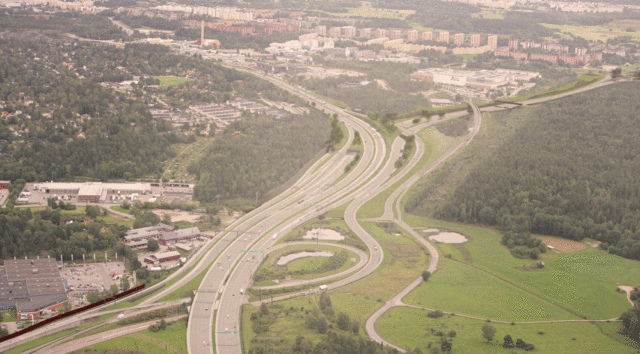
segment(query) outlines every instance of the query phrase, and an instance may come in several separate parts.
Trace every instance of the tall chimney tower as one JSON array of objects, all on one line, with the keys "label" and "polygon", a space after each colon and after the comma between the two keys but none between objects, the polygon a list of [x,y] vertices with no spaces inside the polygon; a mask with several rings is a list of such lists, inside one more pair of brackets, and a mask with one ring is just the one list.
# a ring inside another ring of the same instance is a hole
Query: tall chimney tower
[{"label": "tall chimney tower", "polygon": [[205,42],[204,44],[204,21],[202,21],[201,24],[201,46],[204,46]]}]

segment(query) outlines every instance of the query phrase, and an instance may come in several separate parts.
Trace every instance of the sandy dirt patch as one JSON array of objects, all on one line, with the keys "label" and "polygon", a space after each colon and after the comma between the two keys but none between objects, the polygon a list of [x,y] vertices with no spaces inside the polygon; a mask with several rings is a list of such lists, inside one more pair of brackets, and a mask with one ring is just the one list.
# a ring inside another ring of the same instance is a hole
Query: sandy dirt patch
[{"label": "sandy dirt patch", "polygon": [[333,253],[324,251],[312,252],[302,251],[304,252],[295,253],[284,256],[279,259],[276,264],[280,266],[285,265],[290,262],[299,259],[309,257],[329,257],[333,256]]},{"label": "sandy dirt patch", "polygon": [[633,306],[635,305],[633,301],[630,298],[631,293],[634,289],[633,287],[629,286],[627,286],[619,285],[618,288],[623,291],[626,292],[627,298],[629,303]]},{"label": "sandy dirt patch", "polygon": [[390,88],[387,83],[387,82],[381,79],[375,79],[376,82],[380,88],[386,90],[390,90]]},{"label": "sandy dirt patch", "polygon": [[316,229],[314,228],[306,233],[303,237],[303,239],[316,239],[316,232],[318,240],[324,240],[337,241],[344,240],[345,237],[338,232],[330,229]]},{"label": "sandy dirt patch", "polygon": [[421,231],[424,233],[430,233],[437,232],[441,231],[439,229],[429,228],[430,229],[425,229]]},{"label": "sandy dirt patch", "polygon": [[547,245],[554,247],[555,250],[562,253],[571,253],[579,251],[591,247],[584,243],[552,236],[539,236],[538,238]]},{"label": "sandy dirt patch", "polygon": [[189,222],[196,222],[202,215],[194,215],[189,212],[180,210],[174,210],[154,209],[153,212],[162,218],[163,216],[167,214],[171,217],[171,221],[174,222],[186,221]]},{"label": "sandy dirt patch", "polygon": [[584,243],[592,247],[593,248],[597,248],[602,243],[599,241],[584,241]]},{"label": "sandy dirt patch", "polygon": [[463,243],[469,240],[464,236],[460,234],[452,232],[442,232],[438,234],[433,236],[429,236],[429,240],[435,241],[441,243],[446,243],[450,244],[457,243]]}]

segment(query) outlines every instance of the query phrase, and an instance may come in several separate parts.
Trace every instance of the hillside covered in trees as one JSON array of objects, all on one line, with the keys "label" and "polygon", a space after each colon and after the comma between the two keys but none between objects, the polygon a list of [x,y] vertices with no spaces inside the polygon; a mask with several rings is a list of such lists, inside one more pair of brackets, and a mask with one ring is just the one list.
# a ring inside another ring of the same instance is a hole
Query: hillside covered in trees
[{"label": "hillside covered in trees", "polygon": [[323,146],[329,136],[330,122],[326,116],[313,109],[309,115],[291,116],[277,120],[261,116],[247,118],[230,124],[223,134],[218,135],[200,160],[188,166],[188,172],[197,176],[198,182],[194,190],[194,197],[203,202],[212,202],[219,193],[222,198],[242,197],[252,199],[256,197],[256,192],[262,194],[284,183],[309,161]]},{"label": "hillside covered in trees", "polygon": [[[637,113],[640,109],[640,83],[620,84],[580,94],[531,109],[506,113],[522,120],[523,111],[527,117],[516,131],[483,160],[479,162],[433,211],[433,216],[448,220],[498,226],[510,232],[552,235],[577,240],[587,237],[603,242],[602,247],[611,253],[634,259],[640,259],[640,181],[638,175],[640,168],[640,147],[637,127],[640,120]],[[420,201],[413,199],[409,209],[419,210]]]}]

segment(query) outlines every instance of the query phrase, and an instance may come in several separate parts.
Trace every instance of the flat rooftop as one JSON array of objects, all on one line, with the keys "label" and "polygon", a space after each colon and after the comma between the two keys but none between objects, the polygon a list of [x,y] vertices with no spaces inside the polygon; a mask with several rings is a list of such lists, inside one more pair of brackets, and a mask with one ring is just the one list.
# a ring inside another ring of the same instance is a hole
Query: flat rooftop
[{"label": "flat rooftop", "polygon": [[6,306],[17,305],[17,310],[22,311],[31,312],[68,300],[63,282],[55,259],[47,259],[30,259],[4,260],[4,267],[0,268],[0,306]]}]

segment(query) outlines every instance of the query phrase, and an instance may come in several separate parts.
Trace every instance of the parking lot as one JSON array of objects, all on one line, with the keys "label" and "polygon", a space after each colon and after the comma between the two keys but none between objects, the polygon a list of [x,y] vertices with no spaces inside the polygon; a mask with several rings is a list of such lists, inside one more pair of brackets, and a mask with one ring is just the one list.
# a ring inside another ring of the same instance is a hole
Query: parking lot
[{"label": "parking lot", "polygon": [[[107,290],[114,284],[119,285],[122,276],[125,268],[122,262],[109,262],[105,263],[67,264],[61,269],[61,277],[67,280],[69,287],[75,292],[86,292],[94,290],[100,291]],[[113,280],[117,275],[118,279]]]}]

